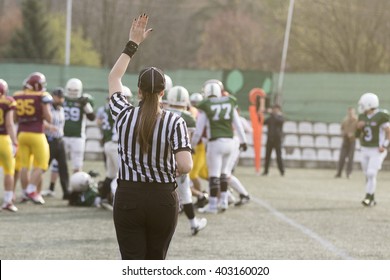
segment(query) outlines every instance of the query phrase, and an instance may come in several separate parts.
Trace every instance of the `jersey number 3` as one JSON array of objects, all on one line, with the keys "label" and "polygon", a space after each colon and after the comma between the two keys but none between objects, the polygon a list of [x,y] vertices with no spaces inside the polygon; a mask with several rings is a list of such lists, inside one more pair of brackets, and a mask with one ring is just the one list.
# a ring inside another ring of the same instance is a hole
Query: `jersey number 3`
[{"label": "jersey number 3", "polygon": [[229,120],[231,115],[232,107],[230,103],[224,103],[222,104],[214,104],[210,106],[210,108],[214,113],[212,120],[217,121],[222,119],[227,120]]},{"label": "jersey number 3", "polygon": [[373,135],[371,127],[367,126],[365,127],[364,128],[364,140],[367,142],[369,142],[373,139]]}]

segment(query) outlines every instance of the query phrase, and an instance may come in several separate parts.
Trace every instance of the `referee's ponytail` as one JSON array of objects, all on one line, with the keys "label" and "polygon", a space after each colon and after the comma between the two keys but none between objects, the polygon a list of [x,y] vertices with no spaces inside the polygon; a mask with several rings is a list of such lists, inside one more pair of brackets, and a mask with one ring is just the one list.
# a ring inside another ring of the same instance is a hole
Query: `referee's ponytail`
[{"label": "referee's ponytail", "polygon": [[147,153],[150,149],[157,117],[160,111],[159,93],[142,93],[142,105],[140,110],[139,121],[136,132],[138,136],[138,140],[140,147],[141,153]]}]

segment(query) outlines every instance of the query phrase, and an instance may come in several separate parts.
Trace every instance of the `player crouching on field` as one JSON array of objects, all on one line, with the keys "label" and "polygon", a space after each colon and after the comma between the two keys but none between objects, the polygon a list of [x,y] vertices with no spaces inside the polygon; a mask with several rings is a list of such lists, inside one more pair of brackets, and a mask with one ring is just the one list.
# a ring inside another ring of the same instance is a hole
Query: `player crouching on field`
[{"label": "player crouching on field", "polygon": [[70,195],[69,196],[69,206],[91,206],[100,207],[100,200],[99,193],[97,185],[89,174],[81,171],[82,172],[77,172],[73,174],[70,178],[69,191]]}]

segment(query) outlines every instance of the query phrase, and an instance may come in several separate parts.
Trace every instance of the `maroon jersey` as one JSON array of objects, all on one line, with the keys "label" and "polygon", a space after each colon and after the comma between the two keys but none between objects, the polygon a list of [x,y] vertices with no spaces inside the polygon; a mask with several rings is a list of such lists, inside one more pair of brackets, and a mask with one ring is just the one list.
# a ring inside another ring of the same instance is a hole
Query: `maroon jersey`
[{"label": "maroon jersey", "polygon": [[43,133],[44,129],[43,124],[43,117],[42,104],[51,103],[52,99],[51,95],[47,92],[39,92],[27,90],[23,91],[17,92],[13,95],[16,101],[16,113],[18,120],[18,132],[28,132]]},{"label": "maroon jersey", "polygon": [[7,133],[6,124],[6,114],[11,110],[15,110],[16,106],[16,104],[15,100],[11,97],[2,95],[1,97],[0,95],[0,135],[4,135],[9,133]]}]

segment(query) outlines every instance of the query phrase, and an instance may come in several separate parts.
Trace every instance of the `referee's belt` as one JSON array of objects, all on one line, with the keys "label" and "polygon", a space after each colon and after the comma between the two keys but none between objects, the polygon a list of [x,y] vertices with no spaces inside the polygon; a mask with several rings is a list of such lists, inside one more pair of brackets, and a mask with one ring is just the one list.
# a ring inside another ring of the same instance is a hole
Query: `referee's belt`
[{"label": "referee's belt", "polygon": [[54,137],[48,137],[47,135],[47,141],[50,142],[60,142],[64,139],[61,137],[56,138]]}]

